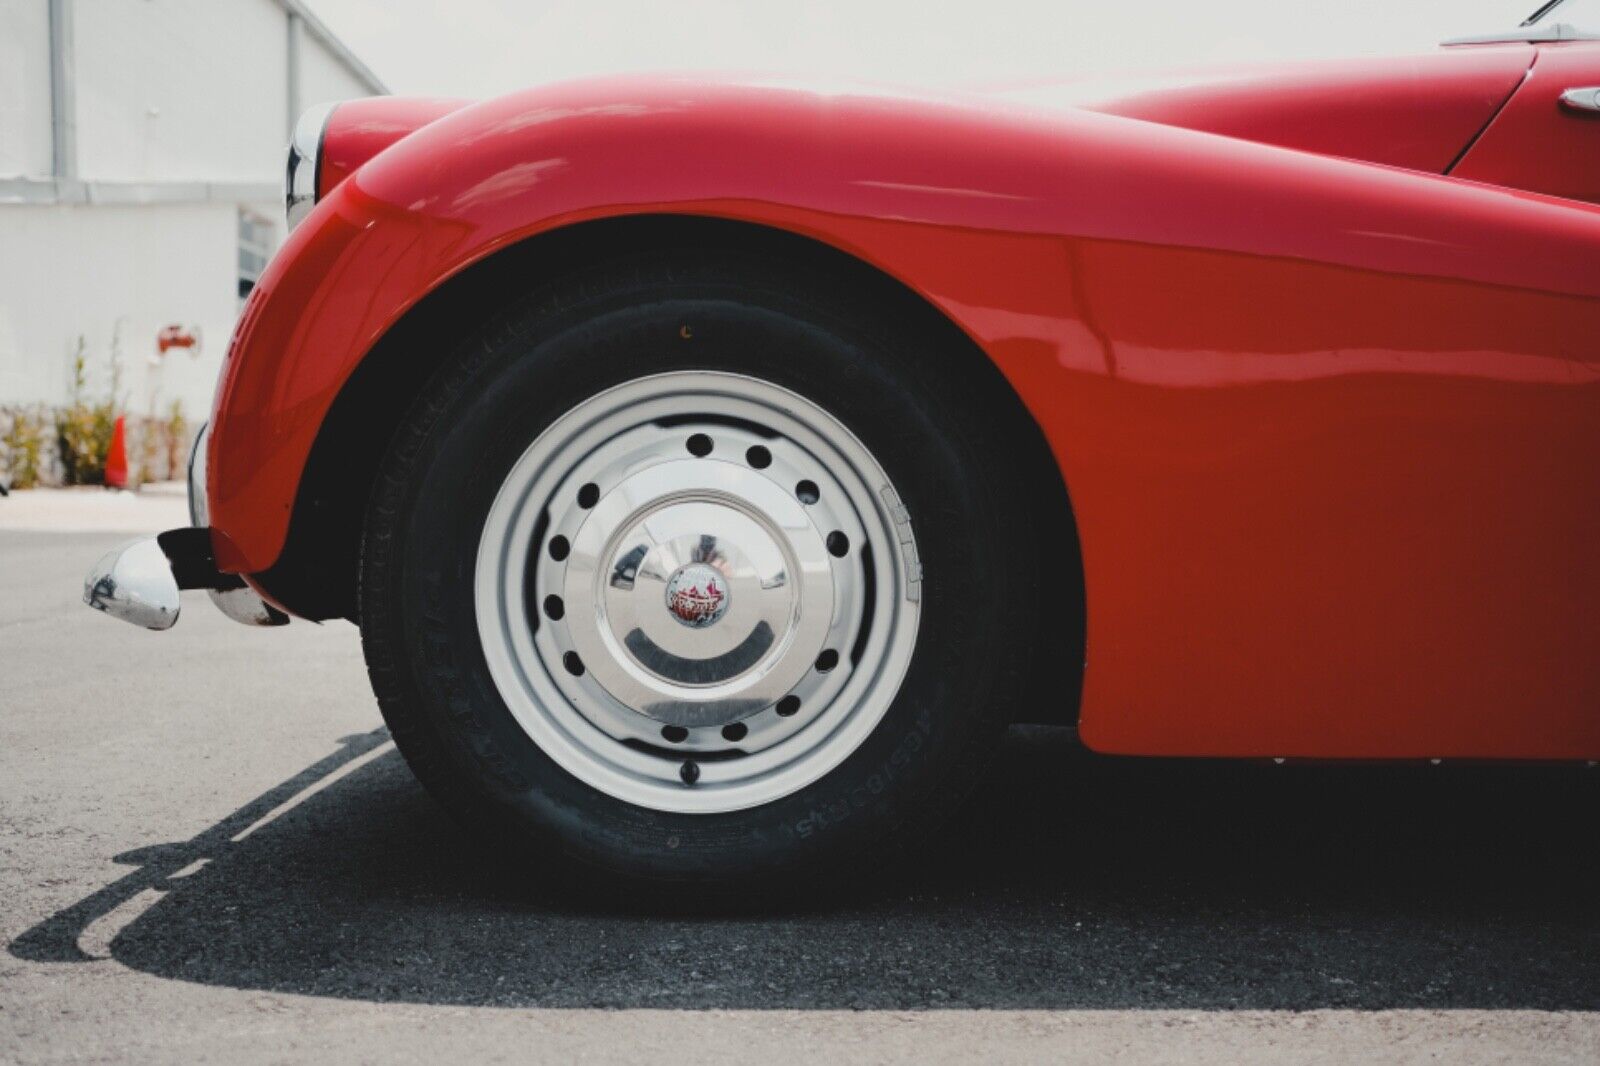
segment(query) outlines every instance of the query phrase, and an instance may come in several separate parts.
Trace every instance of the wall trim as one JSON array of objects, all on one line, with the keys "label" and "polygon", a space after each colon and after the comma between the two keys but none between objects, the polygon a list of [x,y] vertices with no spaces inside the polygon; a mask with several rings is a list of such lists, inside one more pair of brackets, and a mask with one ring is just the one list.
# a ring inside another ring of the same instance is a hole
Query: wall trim
[{"label": "wall trim", "polygon": [[238,181],[216,182],[139,182],[85,181],[69,178],[45,179],[19,178],[0,178],[0,205],[46,205],[53,204],[110,205],[278,202],[283,196],[278,184]]},{"label": "wall trim", "polygon": [[301,53],[300,44],[302,17],[291,9],[287,14],[286,55],[287,72],[286,85],[286,98],[287,136],[291,139],[303,107],[300,91],[301,71]]},{"label": "wall trim", "polygon": [[59,179],[74,179],[77,175],[75,42],[74,38],[72,0],[49,0],[48,18],[52,159],[52,174]]},{"label": "wall trim", "polygon": [[[390,89],[330,31],[301,0],[276,0],[277,4],[293,19],[297,18],[301,21],[304,31],[319,42],[371,92],[378,95],[389,95]],[[290,119],[291,124],[298,118],[298,114],[291,114]]]}]

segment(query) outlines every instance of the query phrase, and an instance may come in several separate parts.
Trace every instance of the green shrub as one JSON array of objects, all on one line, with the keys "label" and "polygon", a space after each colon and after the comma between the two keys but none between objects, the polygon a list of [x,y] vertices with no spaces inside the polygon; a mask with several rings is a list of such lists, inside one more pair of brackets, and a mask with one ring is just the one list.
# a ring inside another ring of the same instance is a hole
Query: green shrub
[{"label": "green shrub", "polygon": [[86,375],[85,341],[80,336],[73,363],[73,387],[71,404],[58,412],[56,422],[59,455],[65,484],[100,484],[104,482],[105,465],[117,415],[115,399],[119,377],[117,360],[113,359],[110,398],[100,402],[91,402],[85,399]]},{"label": "green shrub", "polygon": [[168,479],[181,480],[186,476],[188,433],[188,423],[184,413],[183,402],[179,399],[174,399],[169,408],[165,429],[168,463]]},{"label": "green shrub", "polygon": [[10,478],[10,487],[20,489],[32,488],[38,483],[45,440],[43,419],[18,409],[11,418],[10,423],[0,441],[0,447]]}]

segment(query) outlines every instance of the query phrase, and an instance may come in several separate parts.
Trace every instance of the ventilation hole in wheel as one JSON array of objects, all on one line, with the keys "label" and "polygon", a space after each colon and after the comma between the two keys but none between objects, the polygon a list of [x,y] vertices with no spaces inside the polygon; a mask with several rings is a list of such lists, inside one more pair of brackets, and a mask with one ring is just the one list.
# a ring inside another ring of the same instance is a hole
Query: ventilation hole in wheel
[{"label": "ventilation hole in wheel", "polygon": [[564,560],[568,556],[570,549],[570,544],[565,537],[558,535],[550,539],[548,550],[552,559],[558,561]]},{"label": "ventilation hole in wheel", "polygon": [[724,739],[730,742],[737,742],[743,739],[748,734],[748,729],[746,725],[740,722],[736,722],[723,726],[721,732]]},{"label": "ventilation hole in wheel", "polygon": [[590,509],[597,503],[599,496],[599,487],[593,483],[587,483],[578,490],[577,501],[580,507],[584,509]]},{"label": "ventilation hole in wheel", "polygon": [[564,615],[564,603],[561,597],[554,595],[550,595],[545,598],[543,605],[545,614],[552,620],[560,621]]},{"label": "ventilation hole in wheel", "polygon": [[849,539],[843,532],[835,530],[826,537],[826,545],[828,550],[833,556],[843,558],[849,551]]},{"label": "ventilation hole in wheel", "polygon": [[800,502],[808,505],[815,504],[820,498],[820,491],[817,485],[809,480],[802,480],[796,486],[795,493]]},{"label": "ventilation hole in wheel", "polygon": [[687,440],[686,445],[689,452],[696,457],[703,457],[709,455],[713,449],[713,441],[708,435],[701,433],[692,434]]},{"label": "ventilation hole in wheel", "polygon": [[676,725],[666,725],[661,728],[660,732],[663,739],[674,744],[681,743],[688,738],[689,732],[687,728]]},{"label": "ventilation hole in wheel", "polygon": [[580,657],[576,652],[568,651],[563,655],[563,664],[568,672],[574,676],[582,676],[586,670]]},{"label": "ventilation hole in wheel", "polygon": [[799,696],[789,695],[782,698],[776,706],[776,712],[779,716],[786,717],[792,716],[799,710],[801,702]]},{"label": "ventilation hole in wheel", "polygon": [[820,654],[815,664],[817,670],[824,673],[832,670],[839,663],[839,656],[838,652],[832,649],[827,649]]},{"label": "ventilation hole in wheel", "polygon": [[770,465],[772,460],[771,453],[765,446],[756,445],[749,448],[746,453],[746,459],[749,465],[756,469],[764,469]]}]

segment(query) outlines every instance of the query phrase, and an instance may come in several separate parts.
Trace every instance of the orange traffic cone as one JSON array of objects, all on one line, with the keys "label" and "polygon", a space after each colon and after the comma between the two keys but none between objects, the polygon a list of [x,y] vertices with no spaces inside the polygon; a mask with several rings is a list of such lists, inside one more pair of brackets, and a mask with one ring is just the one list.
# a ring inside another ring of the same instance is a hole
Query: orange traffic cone
[{"label": "orange traffic cone", "polygon": [[110,488],[127,489],[129,473],[125,436],[125,416],[118,416],[115,422],[111,440],[107,454],[104,473],[104,484]]}]

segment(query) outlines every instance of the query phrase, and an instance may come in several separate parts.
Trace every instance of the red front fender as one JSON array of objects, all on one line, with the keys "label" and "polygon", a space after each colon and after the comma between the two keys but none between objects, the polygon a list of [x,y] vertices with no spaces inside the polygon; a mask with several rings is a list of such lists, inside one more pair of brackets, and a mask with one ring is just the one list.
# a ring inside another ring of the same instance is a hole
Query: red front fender
[{"label": "red front fender", "polygon": [[215,409],[209,485],[221,567],[259,573],[279,557],[306,457],[332,402],[372,345],[424,296],[465,267],[514,243],[581,220],[648,212],[714,216],[776,227],[826,242],[905,282],[962,327],[1005,373],[1047,436],[1074,499],[1088,592],[1089,654],[1081,731],[1101,749],[1221,755],[1600,755],[1600,634],[1592,608],[1600,599],[1600,498],[1592,491],[1599,441],[1600,211],[1589,206],[1109,116],[996,109],[992,102],[660,80],[591,82],[532,91],[456,111],[397,143],[347,178],[292,235],[261,281],[239,328]]}]

